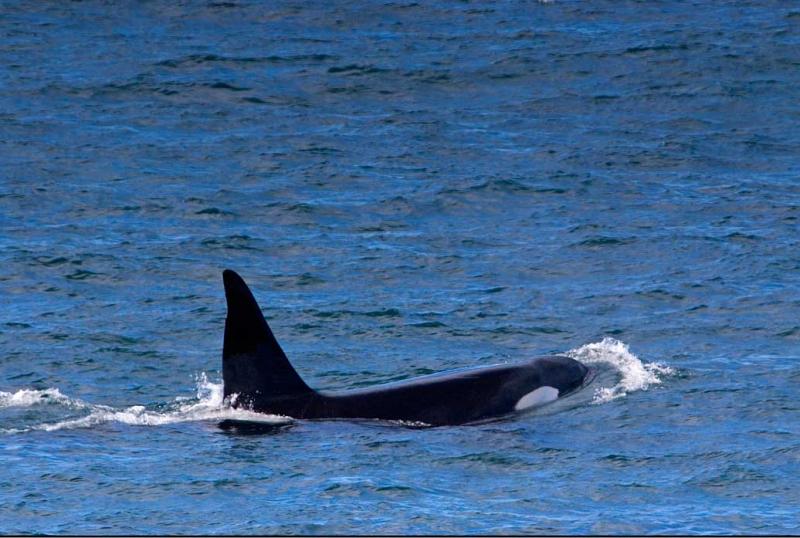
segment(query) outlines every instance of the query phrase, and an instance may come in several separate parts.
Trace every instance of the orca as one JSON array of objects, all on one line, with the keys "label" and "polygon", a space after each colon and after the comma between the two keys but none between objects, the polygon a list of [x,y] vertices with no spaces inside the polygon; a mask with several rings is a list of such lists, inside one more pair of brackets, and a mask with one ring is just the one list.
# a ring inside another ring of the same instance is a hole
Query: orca
[{"label": "orca", "polygon": [[298,375],[275,338],[247,284],[236,272],[228,269],[223,272],[227,308],[222,359],[224,396],[232,407],[302,419],[378,419],[433,426],[456,425],[500,417],[545,404],[579,389],[588,378],[590,370],[580,362],[565,356],[543,356],[519,363],[464,369],[425,376],[397,382],[341,392],[324,392],[313,390]]}]

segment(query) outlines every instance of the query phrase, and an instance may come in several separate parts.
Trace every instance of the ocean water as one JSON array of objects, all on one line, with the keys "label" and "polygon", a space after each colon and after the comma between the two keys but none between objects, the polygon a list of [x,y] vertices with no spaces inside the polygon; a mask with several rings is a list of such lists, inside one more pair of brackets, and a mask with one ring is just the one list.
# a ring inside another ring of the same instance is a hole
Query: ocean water
[{"label": "ocean water", "polygon": [[[800,533],[800,4],[793,2],[577,2],[170,2],[0,2],[0,533],[333,533],[588,533]],[[231,410],[222,402],[220,359],[225,312],[221,272],[232,267],[248,280],[286,353],[311,386],[326,389],[352,388],[462,367],[508,362],[564,351],[597,367],[598,376],[580,392],[526,414],[477,425],[429,428],[374,421],[302,421]],[[252,430],[222,429],[226,417],[256,421]]]}]

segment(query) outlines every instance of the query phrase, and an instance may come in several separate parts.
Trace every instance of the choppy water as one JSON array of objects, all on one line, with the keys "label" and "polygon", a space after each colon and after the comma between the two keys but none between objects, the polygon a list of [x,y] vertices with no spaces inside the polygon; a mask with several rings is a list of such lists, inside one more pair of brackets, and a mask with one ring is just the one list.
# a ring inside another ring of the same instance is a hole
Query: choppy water
[{"label": "choppy water", "polygon": [[[790,2],[552,2],[315,3],[175,2],[0,4],[0,533],[800,533],[800,291],[800,113],[800,5]],[[222,419],[251,417],[224,407],[221,397],[220,355],[225,308],[220,273],[226,266],[238,270],[253,287],[279,339],[302,375],[316,388],[340,389],[565,350],[600,370],[589,388],[532,413],[482,425],[422,429],[371,421],[296,421],[265,415],[258,431],[221,430]]]}]

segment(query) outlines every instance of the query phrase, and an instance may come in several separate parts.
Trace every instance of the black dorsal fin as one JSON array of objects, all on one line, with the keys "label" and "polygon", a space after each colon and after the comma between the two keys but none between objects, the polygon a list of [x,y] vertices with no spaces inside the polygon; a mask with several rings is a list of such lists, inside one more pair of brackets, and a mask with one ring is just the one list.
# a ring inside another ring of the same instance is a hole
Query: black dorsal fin
[{"label": "black dorsal fin", "polygon": [[223,353],[223,370],[224,392],[225,397],[235,394],[239,395],[237,400],[240,404],[251,405],[258,400],[291,396],[311,392],[311,390],[299,376],[292,366],[275,338],[264,317],[259,306],[245,282],[236,272],[228,269],[223,272],[223,276],[228,310],[225,327]]}]

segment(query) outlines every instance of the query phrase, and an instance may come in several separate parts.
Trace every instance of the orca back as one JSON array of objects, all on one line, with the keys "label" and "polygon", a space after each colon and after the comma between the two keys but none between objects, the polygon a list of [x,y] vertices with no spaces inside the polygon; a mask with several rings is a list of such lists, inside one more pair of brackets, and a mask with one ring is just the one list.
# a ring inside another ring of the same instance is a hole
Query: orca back
[{"label": "orca back", "polygon": [[370,418],[419,422],[435,425],[460,424],[496,417],[542,404],[580,388],[588,373],[587,367],[571,358],[560,356],[539,357],[520,364],[467,369],[340,393],[319,393],[309,388],[293,368],[274,336],[249,288],[240,276],[230,269],[223,272],[228,312],[226,320],[223,351],[224,396],[230,399],[232,406],[300,418]]}]

